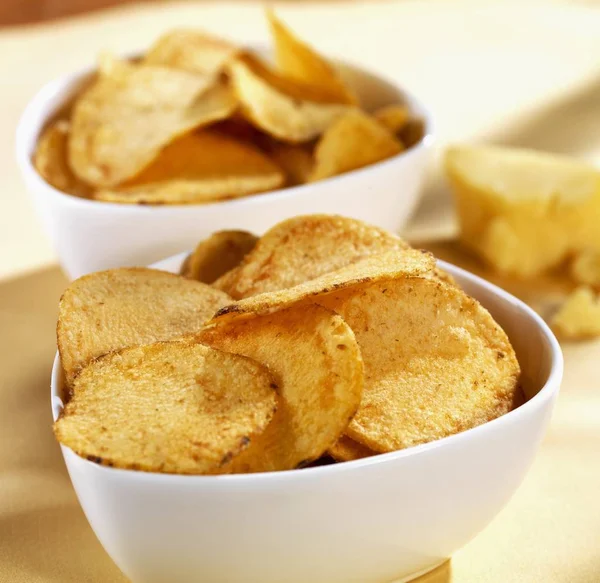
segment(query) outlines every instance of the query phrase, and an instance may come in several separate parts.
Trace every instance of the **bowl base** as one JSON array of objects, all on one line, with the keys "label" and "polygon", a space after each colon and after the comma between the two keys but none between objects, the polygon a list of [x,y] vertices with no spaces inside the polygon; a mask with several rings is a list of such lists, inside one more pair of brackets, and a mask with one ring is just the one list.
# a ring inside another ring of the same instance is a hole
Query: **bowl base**
[{"label": "bowl base", "polygon": [[450,560],[450,556],[425,568],[419,571],[403,577],[393,580],[387,583],[407,583],[411,582],[420,577],[434,570],[443,564]]}]

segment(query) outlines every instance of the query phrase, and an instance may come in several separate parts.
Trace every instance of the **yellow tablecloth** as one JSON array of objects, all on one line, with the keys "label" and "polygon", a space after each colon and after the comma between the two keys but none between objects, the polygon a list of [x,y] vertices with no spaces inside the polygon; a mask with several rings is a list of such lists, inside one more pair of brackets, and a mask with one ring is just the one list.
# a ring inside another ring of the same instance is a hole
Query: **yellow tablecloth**
[{"label": "yellow tablecloth", "polygon": [[[421,0],[417,2],[370,2],[365,4],[287,5],[281,11],[299,31],[322,47],[400,79],[424,97],[437,114],[441,139],[485,138],[567,152],[595,159],[600,152],[600,12],[592,6],[529,2],[477,3]],[[50,267],[0,283],[0,583],[116,582],[124,580],[95,538],[79,508],[50,429],[49,377],[55,346],[56,303],[66,282],[57,268]],[[565,345],[565,380],[552,425],[530,474],[510,504],[481,535],[435,572],[421,579],[430,583],[592,583],[600,581],[600,342]],[[55,260],[33,217],[13,161],[11,131],[27,97],[45,80],[90,61],[100,47],[126,50],[144,45],[163,30],[177,24],[202,26],[254,43],[266,37],[259,8],[246,4],[159,4],[143,7],[131,7],[67,22],[0,32],[0,64],[3,106],[0,110],[0,126],[10,135],[0,142],[0,276],[50,264]],[[479,272],[482,268],[450,243],[438,242],[453,230],[452,212],[434,173],[427,198],[408,234],[442,256]],[[498,282],[539,307],[551,300],[563,284],[548,280],[535,290],[524,284],[508,280]]]}]

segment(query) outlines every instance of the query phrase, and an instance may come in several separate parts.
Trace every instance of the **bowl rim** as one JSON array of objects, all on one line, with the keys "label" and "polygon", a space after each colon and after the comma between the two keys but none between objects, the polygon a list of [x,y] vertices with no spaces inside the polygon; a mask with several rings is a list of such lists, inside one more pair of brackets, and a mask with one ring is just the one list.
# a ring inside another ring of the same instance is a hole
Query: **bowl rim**
[{"label": "bowl rim", "polygon": [[[61,445],[63,454],[67,451],[76,456],[81,463],[87,464],[90,471],[114,473],[125,478],[143,481],[156,481],[181,484],[214,484],[216,480],[232,483],[240,482],[247,485],[266,480],[287,480],[310,479],[315,476],[325,476],[332,472],[352,471],[376,465],[396,462],[406,458],[425,455],[441,447],[451,446],[493,430],[502,424],[524,422],[531,411],[542,406],[557,396],[563,376],[564,364],[563,354],[557,339],[545,321],[530,307],[522,301],[506,291],[482,278],[450,263],[438,259],[438,265],[449,273],[497,296],[500,301],[511,305],[517,309],[522,317],[529,318],[536,326],[541,334],[540,340],[548,346],[550,354],[550,368],[545,382],[535,395],[515,409],[499,417],[475,427],[437,440],[403,449],[356,460],[306,468],[246,474],[196,475],[157,473],[110,467],[94,463],[78,455],[66,446]],[[51,378],[51,406],[53,419],[55,422],[63,406],[59,391],[62,381],[62,369],[59,354],[57,350],[53,364]],[[162,263],[179,261],[180,264],[188,253],[184,252],[164,259],[150,266],[158,268]]]},{"label": "bowl rim", "polygon": [[[38,136],[61,105],[43,116],[38,115],[49,100],[59,97],[62,106],[75,85],[98,70],[96,65],[89,65],[57,77],[47,82],[34,94],[25,107],[17,124],[15,144],[16,160],[22,175],[31,179],[36,187],[47,191],[47,195],[59,198],[61,202],[81,208],[103,208],[131,212],[162,212],[166,214],[179,211],[183,208],[206,208],[218,206],[226,210],[232,206],[245,206],[253,204],[264,195],[275,196],[279,199],[302,194],[305,190],[314,188],[315,184],[327,184],[337,181],[342,189],[344,182],[372,170],[385,167],[402,160],[407,160],[418,155],[420,151],[431,148],[435,142],[435,125],[431,110],[411,92],[391,79],[380,73],[350,62],[332,57],[333,62],[373,77],[383,85],[387,85],[405,100],[411,110],[416,111],[425,123],[424,135],[417,144],[391,157],[376,163],[313,183],[291,186],[235,198],[203,204],[146,205],[117,203],[78,197],[64,192],[47,183],[36,169],[32,161],[33,152],[30,147],[32,133]],[[250,49],[262,54],[271,54],[272,50],[263,44],[256,43],[248,45]],[[144,54],[144,49],[119,54],[119,58],[138,58]],[[36,124],[30,121],[39,118]]]}]

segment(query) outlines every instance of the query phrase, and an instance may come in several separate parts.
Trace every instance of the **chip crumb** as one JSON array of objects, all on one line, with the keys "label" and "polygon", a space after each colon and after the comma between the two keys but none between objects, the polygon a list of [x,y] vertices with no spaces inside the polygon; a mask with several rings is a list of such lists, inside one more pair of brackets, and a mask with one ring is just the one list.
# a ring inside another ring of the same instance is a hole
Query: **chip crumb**
[{"label": "chip crumb", "polygon": [[600,336],[600,296],[596,293],[588,286],[581,286],[576,289],[566,300],[555,315],[551,323],[558,335],[566,340],[580,340],[592,338]]},{"label": "chip crumb", "polygon": [[587,249],[575,255],[570,266],[570,272],[573,279],[578,283],[585,284],[596,288],[600,288],[600,250],[595,250]]}]

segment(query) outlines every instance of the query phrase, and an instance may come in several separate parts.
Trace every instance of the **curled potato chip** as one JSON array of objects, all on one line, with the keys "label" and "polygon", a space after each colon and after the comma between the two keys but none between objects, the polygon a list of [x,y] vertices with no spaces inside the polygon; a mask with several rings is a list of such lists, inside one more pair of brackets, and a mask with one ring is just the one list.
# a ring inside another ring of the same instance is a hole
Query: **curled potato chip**
[{"label": "curled potato chip", "polygon": [[247,120],[239,110],[229,118],[216,123],[211,126],[211,130],[215,130],[238,141],[251,144],[262,150],[265,142],[270,139],[269,137],[258,129]]},{"label": "curled potato chip", "polygon": [[105,65],[96,82],[76,101],[73,109],[71,133],[69,144],[69,160],[75,174],[81,179],[95,186],[102,187],[114,186],[136,175],[152,162],[164,146],[191,130],[229,116],[237,107],[236,99],[229,88],[210,79],[184,71],[155,66],[147,66],[118,61],[111,66]]},{"label": "curled potato chip", "polygon": [[327,452],[338,462],[351,461],[375,455],[377,454],[367,447],[353,440],[344,434]]},{"label": "curled potato chip", "polygon": [[454,277],[444,270],[437,266],[436,266],[431,273],[426,275],[443,282],[447,284],[459,287]]},{"label": "curled potato chip", "polygon": [[398,135],[407,125],[411,118],[410,111],[406,105],[393,104],[380,108],[373,113],[373,117],[394,135]]},{"label": "curled potato chip", "polygon": [[222,39],[197,31],[185,29],[176,29],[165,34],[156,41],[145,55],[143,62],[148,65],[161,66],[181,69],[195,73],[212,76],[220,73],[228,62],[240,51],[238,47]]},{"label": "curled potato chip", "polygon": [[331,215],[305,215],[286,220],[274,226],[261,237],[255,247],[244,259],[238,268],[226,274],[213,284],[231,296],[238,299],[269,291],[274,291],[294,286],[329,272],[334,271],[363,257],[390,250],[407,249],[408,245],[399,237],[384,230],[353,219]]},{"label": "curled potato chip", "polygon": [[424,138],[426,130],[426,125],[424,120],[420,118],[411,118],[399,132],[399,138],[406,148],[410,148],[420,142]]},{"label": "curled potato chip", "polygon": [[322,456],[337,440],[344,431],[360,403],[363,384],[363,365],[354,335],[342,318],[319,306],[312,305],[283,310],[273,314],[260,315],[246,314],[223,320],[215,319],[198,335],[200,341],[219,349],[252,358],[265,365],[273,375],[278,386],[280,398],[277,411],[267,429],[223,470],[230,473],[286,470],[302,466]]},{"label": "curled potato chip", "polygon": [[293,34],[276,15],[273,10],[266,10],[274,45],[277,66],[283,75],[300,82],[316,87],[329,94],[340,103],[357,104],[357,98],[345,84],[338,73],[327,60]]},{"label": "curled potato chip", "polygon": [[279,76],[252,57],[244,56],[233,61],[228,67],[232,84],[244,114],[253,124],[270,135],[284,141],[295,143],[306,142],[318,136],[330,126],[332,122],[349,109],[348,105],[332,102],[329,96],[310,86],[304,86]]},{"label": "curled potato chip", "polygon": [[189,280],[173,274],[147,268],[121,268],[89,274],[74,281],[65,291],[60,299],[57,332],[57,343],[67,382],[70,386],[76,376],[91,360],[107,353],[131,346],[172,339],[187,334],[197,332],[206,321],[221,307],[232,301],[226,294],[199,282]]},{"label": "curled potato chip", "polygon": [[182,268],[181,274],[188,278],[197,280],[208,284],[212,283],[222,275],[237,266],[248,252],[252,250],[258,239],[255,235],[246,231],[227,230],[217,232],[199,243],[192,254],[188,258]]},{"label": "curled potato chip", "polygon": [[197,474],[214,472],[245,448],[265,429],[273,416],[277,405],[274,380],[266,368],[247,358],[222,352],[200,344],[185,342],[164,342],[126,349],[103,357],[90,364],[75,381],[73,396],[53,427],[58,440],[81,456],[100,464],[123,468],[166,473]]},{"label": "curled potato chip", "polygon": [[600,336],[600,296],[587,286],[581,286],[576,289],[566,300],[555,315],[551,322],[553,327],[561,338],[568,340],[581,340]]},{"label": "curled potato chip", "polygon": [[388,281],[382,280],[373,284],[363,284],[324,296],[319,303],[333,309],[345,319],[355,332],[365,364],[366,383],[361,407],[348,428],[346,435],[376,451],[386,452],[428,442],[477,426],[510,411],[517,393],[520,370],[514,351],[506,335],[484,308],[457,288],[428,278],[403,278]]},{"label": "curled potato chip", "polygon": [[389,131],[375,120],[359,110],[353,110],[346,113],[333,122],[321,137],[315,149],[315,165],[309,181],[315,181],[334,176],[378,162],[400,153],[403,149],[402,143]]},{"label": "curled potato chip", "polygon": [[44,131],[39,139],[33,159],[34,166],[44,180],[57,189],[65,193],[77,196],[86,197],[90,194],[90,187],[75,176],[69,165],[67,152],[70,123],[65,120],[58,120],[50,124]]},{"label": "curled potato chip", "polygon": [[186,135],[166,146],[154,161],[138,175],[117,188],[97,191],[94,196],[97,200],[135,204],[183,204],[206,203],[248,195],[274,189],[284,184],[284,174],[265,154],[252,146],[211,130],[201,130]]},{"label": "curled potato chip", "polygon": [[299,145],[272,141],[267,150],[268,154],[273,161],[285,172],[288,184],[293,186],[303,184],[307,182],[313,167],[314,162],[311,148],[305,144]]},{"label": "curled potato chip", "polygon": [[400,250],[383,252],[361,258],[334,271],[328,271],[317,277],[306,280],[292,287],[280,287],[273,291],[268,290],[248,296],[222,308],[215,315],[223,318],[226,314],[237,315],[243,313],[256,313],[261,314],[292,306],[298,303],[306,303],[321,302],[321,297],[330,293],[363,284],[392,280],[396,278],[424,277],[439,282],[435,274],[435,259],[430,253],[409,248]]},{"label": "curled potato chip", "polygon": [[513,407],[518,392],[519,366],[508,338],[486,310],[456,287],[440,281],[434,274],[432,257],[414,250],[403,250],[370,257],[292,288],[262,294],[241,300],[220,310],[216,316],[225,318],[246,313],[270,313],[289,306],[318,303],[340,314],[355,333],[365,365],[365,387],[361,406],[346,432],[350,438],[378,452],[387,452],[434,440],[478,425],[506,413]]}]

